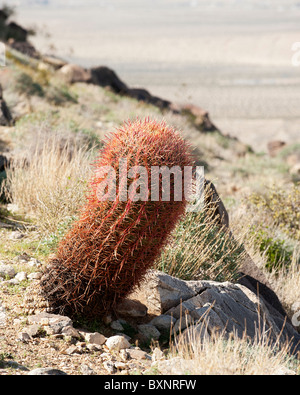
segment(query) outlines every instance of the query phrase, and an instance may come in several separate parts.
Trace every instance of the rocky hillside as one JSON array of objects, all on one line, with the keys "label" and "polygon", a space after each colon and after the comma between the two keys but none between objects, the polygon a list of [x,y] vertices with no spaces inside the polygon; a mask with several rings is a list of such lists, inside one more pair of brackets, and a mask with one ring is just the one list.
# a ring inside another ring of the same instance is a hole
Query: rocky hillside
[{"label": "rocky hillside", "polygon": [[[107,374],[114,375],[235,373],[240,374],[299,374],[299,324],[300,276],[299,265],[300,145],[287,146],[282,142],[269,142],[269,153],[257,153],[239,141],[223,134],[213,122],[206,111],[192,104],[179,105],[154,96],[143,89],[132,89],[105,65],[86,70],[51,56],[44,56],[31,48],[26,37],[9,36],[5,28],[7,66],[0,69],[0,176],[1,184],[0,237],[0,374]],[[206,181],[206,207],[201,213],[188,213],[176,229],[168,245],[140,289],[103,319],[90,323],[82,317],[77,321],[63,315],[53,314],[39,288],[39,282],[47,265],[59,242],[76,218],[84,198],[93,160],[106,137],[125,121],[136,117],[163,120],[175,127],[192,146],[197,165],[204,165]],[[0,13],[1,26],[9,26],[8,17]]]}]

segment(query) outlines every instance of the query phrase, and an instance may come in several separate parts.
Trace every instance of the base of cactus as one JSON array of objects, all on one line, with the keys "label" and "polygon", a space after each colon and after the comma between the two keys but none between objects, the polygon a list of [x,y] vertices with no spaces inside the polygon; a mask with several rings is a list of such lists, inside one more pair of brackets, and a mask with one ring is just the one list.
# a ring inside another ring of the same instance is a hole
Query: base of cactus
[{"label": "base of cactus", "polygon": [[54,263],[46,269],[40,283],[41,293],[48,306],[52,313],[63,315],[73,318],[85,317],[85,319],[92,320],[101,318],[114,310],[117,303],[124,299],[125,295],[117,295],[116,292],[109,292],[109,288],[104,291],[95,288],[92,283],[89,283],[80,278],[75,274],[63,269]]}]

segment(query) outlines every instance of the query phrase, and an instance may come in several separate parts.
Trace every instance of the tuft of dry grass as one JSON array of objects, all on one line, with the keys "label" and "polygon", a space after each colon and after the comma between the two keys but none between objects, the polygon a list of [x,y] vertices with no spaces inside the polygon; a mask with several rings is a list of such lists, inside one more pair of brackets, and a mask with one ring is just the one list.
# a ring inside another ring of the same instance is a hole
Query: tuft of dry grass
[{"label": "tuft of dry grass", "polygon": [[186,213],[185,217],[179,224],[173,233],[169,243],[156,263],[156,268],[170,275],[186,280],[210,280],[223,282],[236,280],[241,262],[243,262],[245,251],[242,243],[235,239],[227,228],[221,227],[218,223],[218,217],[215,217],[214,207],[207,206],[202,210],[195,213]]},{"label": "tuft of dry grass", "polygon": [[58,136],[44,138],[41,143],[37,143],[35,148],[27,160],[22,157],[15,160],[13,167],[7,170],[7,179],[4,187],[8,199],[14,204],[25,214],[29,215],[39,227],[46,233],[50,233],[55,231],[60,223],[68,219],[77,215],[79,207],[82,205],[83,199],[87,189],[87,182],[91,169],[91,151],[85,146],[78,146],[73,141],[69,140],[61,141]]},{"label": "tuft of dry grass", "polygon": [[158,364],[158,371],[163,374],[181,374],[204,375],[278,375],[285,374],[294,375],[298,373],[300,368],[299,362],[293,356],[289,355],[290,345],[287,343],[281,346],[276,342],[272,344],[269,339],[268,334],[262,330],[258,331],[254,341],[250,341],[246,336],[239,338],[236,334],[232,333],[229,337],[221,333],[214,333],[208,336],[203,335],[205,327],[201,333],[194,330],[189,330],[179,335],[175,340],[170,349],[169,360],[160,361]]}]

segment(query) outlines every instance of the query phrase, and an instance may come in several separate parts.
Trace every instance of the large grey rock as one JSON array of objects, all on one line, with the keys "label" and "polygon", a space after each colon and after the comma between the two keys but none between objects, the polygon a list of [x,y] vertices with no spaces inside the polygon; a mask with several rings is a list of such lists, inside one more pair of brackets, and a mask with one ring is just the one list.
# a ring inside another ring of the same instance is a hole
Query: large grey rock
[{"label": "large grey rock", "polygon": [[150,270],[146,276],[145,279],[141,285],[131,296],[131,298],[141,301],[148,309],[148,314],[161,315],[171,308],[180,304],[180,301],[188,300],[206,288],[206,282],[192,281],[184,281],[155,270]]},{"label": "large grey rock", "polygon": [[148,307],[149,312],[159,315],[164,314],[175,317],[180,323],[187,314],[190,319],[191,324],[185,331],[195,331],[202,336],[209,336],[216,331],[228,335],[234,332],[240,337],[247,335],[254,340],[259,333],[266,332],[271,341],[276,341],[279,337],[283,342],[288,339],[294,347],[300,340],[300,336],[289,322],[278,319],[279,312],[275,313],[274,308],[269,308],[262,298],[243,285],[226,282],[222,283],[211,281],[184,281],[157,271],[150,271],[144,282],[134,294],[134,298],[139,299]]}]

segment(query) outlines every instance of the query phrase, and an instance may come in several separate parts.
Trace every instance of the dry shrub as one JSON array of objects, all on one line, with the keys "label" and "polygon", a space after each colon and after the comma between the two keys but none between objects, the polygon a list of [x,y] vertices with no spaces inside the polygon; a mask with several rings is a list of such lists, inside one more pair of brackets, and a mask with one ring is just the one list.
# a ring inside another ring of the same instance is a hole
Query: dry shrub
[{"label": "dry shrub", "polygon": [[91,152],[85,146],[79,147],[71,140],[62,141],[59,136],[43,138],[41,143],[37,143],[27,160],[22,157],[15,159],[13,166],[7,170],[7,179],[4,187],[8,198],[12,203],[17,205],[20,210],[31,217],[41,229],[47,233],[54,232],[60,223],[68,218],[76,216],[81,205],[87,188],[86,180],[89,179],[91,158]]}]

